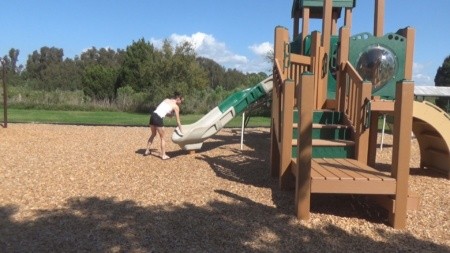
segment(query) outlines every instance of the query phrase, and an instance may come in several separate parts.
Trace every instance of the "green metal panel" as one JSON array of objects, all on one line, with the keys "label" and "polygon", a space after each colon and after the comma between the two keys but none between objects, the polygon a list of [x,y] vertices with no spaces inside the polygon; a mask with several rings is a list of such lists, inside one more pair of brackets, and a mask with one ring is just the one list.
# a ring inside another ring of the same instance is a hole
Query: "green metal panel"
[{"label": "green metal panel", "polygon": [[324,124],[338,124],[342,123],[343,117],[343,113],[334,111],[317,111],[313,113],[313,123]]},{"label": "green metal panel", "polygon": [[[313,146],[312,154],[313,158],[350,158],[354,156],[354,146]],[[342,140],[350,140],[351,136],[351,131],[347,128],[330,128],[327,127],[323,128],[312,128],[312,138],[315,139]],[[313,114],[313,123],[317,123],[326,125],[333,124],[340,124],[343,120],[343,113],[332,111],[314,111]],[[293,127],[293,139],[298,139],[298,129]],[[298,152],[296,146],[292,146],[292,157],[296,157]],[[298,122],[298,112],[294,110],[294,122]]]},{"label": "green metal panel", "polygon": [[395,99],[395,83],[404,79],[404,72],[406,56],[406,38],[400,35],[393,33],[389,33],[381,37],[376,37],[368,33],[355,34],[350,39],[350,45],[349,60],[354,67],[356,68],[359,59],[365,50],[371,47],[380,46],[392,52],[396,59],[395,75],[383,86],[377,90],[373,90],[373,96],[380,96],[386,99]]},{"label": "green metal panel", "polygon": [[227,111],[229,108],[234,107],[236,114],[238,114],[245,110],[246,107],[266,94],[261,82],[253,87],[237,92],[231,95],[221,103],[218,106],[220,111],[223,112]]},{"label": "green metal panel", "polygon": [[[351,37],[350,42],[349,62],[356,68],[359,59],[366,49],[376,46],[380,46],[390,51],[395,57],[396,61],[395,74],[387,83],[387,84],[378,89],[373,91],[373,96],[380,96],[386,99],[391,99],[395,98],[395,83],[404,79],[404,71],[406,56],[406,38],[396,33],[389,33],[381,37],[376,37],[368,33],[360,33]],[[332,36],[330,39],[330,49],[328,84],[327,97],[331,99],[335,98],[336,84],[336,78],[335,74],[337,67],[337,53],[339,41],[339,36]],[[311,37],[309,34],[305,39],[303,53],[305,55],[311,55]]]},{"label": "green metal panel", "polygon": [[[313,123],[324,124],[341,124],[343,119],[343,113],[334,111],[314,111],[313,114]],[[295,123],[299,123],[299,115],[298,110],[294,110],[293,113],[293,122]]]},{"label": "green metal panel", "polygon": [[[300,7],[322,7],[323,5],[324,0],[294,0],[294,5],[295,3]],[[333,7],[353,8],[355,7],[356,1],[357,0],[333,0]]]},{"label": "green metal panel", "polygon": [[330,39],[330,49],[328,62],[329,64],[328,69],[329,73],[328,73],[327,94],[327,98],[331,99],[335,99],[336,93],[336,81],[338,66],[337,60],[339,41],[339,36],[334,36],[333,34]]},{"label": "green metal panel", "polygon": [[[354,156],[354,147],[352,146],[336,146],[338,147],[332,146],[327,147],[322,146],[318,147],[313,145],[312,150],[312,158],[353,158]],[[298,150],[297,146],[292,146],[292,154],[291,154],[293,158],[297,158]]]},{"label": "green metal panel", "polygon": [[[350,140],[350,138],[351,134],[349,129],[347,128],[331,128],[325,127],[327,128],[313,128],[312,131],[312,139],[317,139],[336,140]],[[293,139],[297,139],[298,137],[298,128],[293,128]]]},{"label": "green metal panel", "polygon": [[[329,71],[328,75],[327,92],[327,98],[331,99],[335,99],[336,87],[336,81],[337,61],[337,57],[339,41],[339,36],[333,35],[330,38],[330,51],[328,55],[329,56],[328,61],[328,71]],[[302,53],[305,55],[310,56],[311,54],[311,35],[307,35],[309,36],[306,36],[304,44],[305,44],[304,49]]]},{"label": "green metal panel", "polygon": [[303,54],[302,51],[302,44],[301,37],[302,39],[302,34],[300,33],[290,44],[290,52],[292,53],[299,54]]},{"label": "green metal panel", "polygon": [[[323,19],[323,0],[294,0],[291,11],[291,17],[295,18],[296,14],[300,16],[298,17],[302,17],[302,8],[310,8],[310,18],[316,18]],[[335,17],[336,13],[339,19],[343,8],[354,8],[356,4],[356,0],[333,0],[332,9]]]}]

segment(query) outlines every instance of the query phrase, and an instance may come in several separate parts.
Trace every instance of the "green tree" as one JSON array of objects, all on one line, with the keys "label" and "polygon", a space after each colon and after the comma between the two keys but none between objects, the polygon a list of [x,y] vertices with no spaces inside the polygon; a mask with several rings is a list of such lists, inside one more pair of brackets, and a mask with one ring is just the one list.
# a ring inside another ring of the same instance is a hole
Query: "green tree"
[{"label": "green tree", "polygon": [[122,65],[119,71],[118,80],[116,86],[116,90],[121,87],[129,86],[134,90],[139,92],[142,91],[147,91],[154,90],[159,85],[158,80],[158,69],[157,67],[158,63],[162,61],[161,53],[150,43],[145,41],[144,39],[141,39],[128,46],[125,52]]},{"label": "green tree", "polygon": [[119,69],[121,65],[123,60],[124,50],[120,50],[120,49],[116,51],[112,49],[103,48],[97,49],[96,47],[92,47],[81,54],[78,60],[83,67],[85,67],[93,64],[97,64],[101,65],[105,67],[111,67],[115,69]]},{"label": "green tree", "polygon": [[18,66],[17,65],[19,53],[20,51],[17,49],[11,48],[9,51],[8,55],[6,55],[2,58],[4,67],[5,67],[6,72],[6,76],[8,84],[9,85],[16,86],[20,81],[20,74],[23,68],[23,66],[22,65]]},{"label": "green tree", "polygon": [[263,72],[258,72],[260,73],[253,73],[247,74],[247,82],[248,86],[252,86],[255,85],[263,80],[269,76],[267,74]]},{"label": "green tree", "polygon": [[59,64],[63,62],[63,55],[64,57],[63,49],[52,47],[53,48],[46,47],[42,47],[39,53],[36,49],[28,58],[26,72],[28,77],[35,78],[42,80],[44,79],[43,76],[44,71],[48,69],[51,65]]},{"label": "green tree", "polygon": [[196,60],[196,56],[191,44],[187,42],[182,43],[173,48],[168,40],[165,40],[163,46],[163,60],[161,66],[160,73],[161,83],[165,83],[167,88],[166,95],[171,94],[175,89],[183,94],[188,94],[193,89],[205,89],[207,86],[206,72],[201,67]]},{"label": "green tree", "polygon": [[92,47],[81,54],[77,61],[82,70],[82,89],[86,95],[94,99],[99,99],[101,100],[106,99],[110,100],[114,98],[116,91],[116,83],[118,78],[118,74],[123,61],[124,51],[120,50],[116,51],[111,49],[101,48],[99,49]]},{"label": "green tree", "polygon": [[100,65],[91,65],[85,68],[84,74],[82,78],[83,90],[84,94],[92,98],[99,99],[101,100],[106,99],[110,100],[114,97],[115,91],[114,83],[117,77],[117,71],[111,67]]},{"label": "green tree", "polygon": [[50,90],[58,89],[69,90],[77,89],[79,86],[79,80],[80,80],[78,68],[75,63],[75,62],[69,59],[64,60],[63,58],[64,54],[63,49],[52,47],[42,47],[39,52],[36,50],[28,57],[26,70],[24,74],[25,79],[30,80],[36,80],[37,89]]},{"label": "green tree", "polygon": [[223,87],[226,90],[233,90],[237,88],[240,88],[248,86],[246,75],[244,74],[240,71],[236,69],[228,69],[225,74],[225,78],[224,82]]},{"label": "green tree", "polygon": [[11,48],[9,52],[9,56],[10,62],[9,68],[12,73],[15,74],[21,71],[22,67],[22,66],[17,67],[18,58],[20,51],[17,49]]},{"label": "green tree", "polygon": [[[438,69],[435,78],[434,77],[435,86],[443,86],[450,87],[450,55],[445,58],[445,59],[442,65]],[[436,99],[436,105],[437,105],[448,112],[450,111],[450,98],[446,97],[447,98],[440,98]]]},{"label": "green tree", "polygon": [[210,88],[214,89],[219,86],[224,84],[225,78],[225,68],[218,64],[218,63],[211,59],[202,57],[197,57],[197,61],[200,65],[206,72],[207,79]]},{"label": "green tree", "polygon": [[165,40],[160,51],[150,43],[140,38],[140,40],[127,47],[123,60],[122,66],[119,72],[118,81],[116,86],[116,90],[121,87],[130,86],[135,92],[146,92],[148,95],[148,100],[153,104],[157,103],[165,97],[170,96],[174,90],[178,90],[186,96],[194,89],[204,89],[207,85],[207,79],[204,71],[196,61],[196,55],[191,45],[187,42],[173,47],[169,40]]}]

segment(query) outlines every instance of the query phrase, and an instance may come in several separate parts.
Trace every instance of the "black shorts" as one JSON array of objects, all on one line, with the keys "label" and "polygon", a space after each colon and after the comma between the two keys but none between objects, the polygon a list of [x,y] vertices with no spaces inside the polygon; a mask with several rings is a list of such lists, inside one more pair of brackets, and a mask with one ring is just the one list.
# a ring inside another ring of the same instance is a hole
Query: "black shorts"
[{"label": "black shorts", "polygon": [[152,125],[159,127],[163,127],[164,126],[163,121],[163,120],[158,114],[154,113],[152,113],[150,117],[150,119],[149,124]]}]

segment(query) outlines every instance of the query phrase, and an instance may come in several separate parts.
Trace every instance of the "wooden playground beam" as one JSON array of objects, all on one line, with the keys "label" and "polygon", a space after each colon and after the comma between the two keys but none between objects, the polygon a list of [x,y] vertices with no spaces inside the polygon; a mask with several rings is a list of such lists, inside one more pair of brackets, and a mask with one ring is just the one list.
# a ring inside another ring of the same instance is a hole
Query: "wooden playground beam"
[{"label": "wooden playground beam", "polygon": [[306,37],[309,32],[309,25],[310,13],[310,9],[308,8],[304,8],[303,11],[302,28],[302,49],[304,52],[303,48],[304,44],[303,44]]},{"label": "wooden playground beam", "polygon": [[321,45],[325,48],[325,52],[329,52],[330,44],[330,39],[332,31],[332,0],[324,0],[323,7],[322,31],[322,36]]},{"label": "wooden playground beam", "polygon": [[407,27],[401,31],[401,35],[405,37],[406,37],[406,47],[405,64],[404,75],[406,80],[412,80],[413,59],[414,51],[415,30],[416,29],[410,28],[412,27]]},{"label": "wooden playground beam", "polygon": [[375,0],[375,4],[374,23],[374,36],[379,37],[383,36],[384,32],[384,14],[385,4],[385,0]]},{"label": "wooden playground beam", "polygon": [[322,109],[325,105],[327,99],[328,81],[328,73],[330,57],[330,46],[331,42],[330,41],[332,33],[333,14],[332,10],[333,4],[333,0],[324,0],[323,5],[322,33],[322,37],[321,44],[323,48],[322,52],[321,52],[319,60],[320,64],[319,68],[321,72],[319,76],[319,82],[318,84],[319,88],[318,93],[319,91],[319,96],[317,100],[318,104],[318,109]]},{"label": "wooden playground beam", "polygon": [[293,21],[293,39],[295,40],[299,34],[299,27],[300,15],[298,11],[297,10],[294,14]]},{"label": "wooden playground beam", "polygon": [[352,8],[346,8],[345,11],[344,26],[349,28],[350,30],[352,26]]},{"label": "wooden playground beam", "polygon": [[332,20],[331,31],[332,35],[337,35],[338,31],[337,25],[337,21],[339,17],[339,14],[337,12],[333,12],[332,15]]}]

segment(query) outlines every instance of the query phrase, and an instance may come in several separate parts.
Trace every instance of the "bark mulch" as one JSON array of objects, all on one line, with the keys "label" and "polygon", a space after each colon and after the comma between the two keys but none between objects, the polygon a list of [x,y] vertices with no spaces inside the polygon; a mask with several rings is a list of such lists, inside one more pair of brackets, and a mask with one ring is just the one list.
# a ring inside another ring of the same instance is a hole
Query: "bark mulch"
[{"label": "bark mulch", "polygon": [[[244,136],[244,146],[240,150],[240,129],[224,129],[204,143],[202,150],[194,154],[189,154],[170,141],[173,128],[166,128],[167,149],[171,159],[163,161],[159,156],[159,140],[155,139],[152,155],[143,156],[150,128],[138,127],[79,126],[35,124],[9,124],[7,128],[0,129],[0,252],[364,252],[450,252],[449,190],[450,180],[432,171],[419,169],[420,154],[416,140],[412,139],[410,189],[422,197],[420,210],[409,211],[407,229],[395,230],[387,225],[388,214],[365,196],[347,195],[313,195],[311,220],[298,222],[294,214],[294,192],[279,190],[277,179],[271,177],[269,171],[270,130],[266,128],[247,129]],[[392,146],[392,136],[386,135],[384,149],[377,152],[377,166],[383,170],[389,169]]]}]

